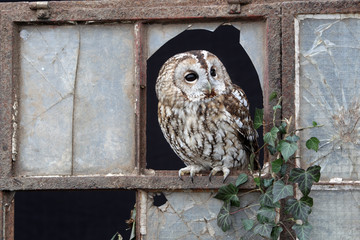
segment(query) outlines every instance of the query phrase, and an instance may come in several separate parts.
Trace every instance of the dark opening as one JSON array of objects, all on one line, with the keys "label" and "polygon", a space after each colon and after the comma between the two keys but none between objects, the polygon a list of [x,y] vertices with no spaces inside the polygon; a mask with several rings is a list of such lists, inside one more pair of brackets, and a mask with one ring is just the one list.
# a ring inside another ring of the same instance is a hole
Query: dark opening
[{"label": "dark opening", "polygon": [[[194,50],[206,50],[211,52],[217,56],[222,62],[226,68],[233,82],[244,90],[250,103],[250,111],[253,119],[255,108],[263,108],[263,99],[261,87],[257,73],[252,62],[244,49],[239,43],[240,35],[240,31],[236,28],[230,25],[221,25],[214,32],[206,30],[186,30],[170,40],[165,44],[150,57],[147,62],[147,168],[151,168],[157,170],[177,170],[185,166],[179,158],[178,158],[164,138],[158,123],[157,116],[157,101],[155,90],[155,84],[160,69],[166,60],[178,53]],[[258,132],[260,137],[258,138],[259,146],[262,146],[262,128]],[[263,162],[263,155],[261,152],[260,157],[260,162]]]},{"label": "dark opening", "polygon": [[156,206],[161,206],[167,202],[167,200],[163,193],[156,193],[153,198],[154,202],[153,200],[153,205]]},{"label": "dark opening", "polygon": [[124,220],[130,219],[130,211],[134,208],[135,200],[135,191],[33,191],[26,191],[22,192],[17,192],[15,196],[16,203],[15,218],[15,240],[27,240],[31,239],[44,240],[55,240],[76,239],[97,240],[102,239],[109,240],[118,232],[122,235],[124,239],[129,239],[131,232]]}]

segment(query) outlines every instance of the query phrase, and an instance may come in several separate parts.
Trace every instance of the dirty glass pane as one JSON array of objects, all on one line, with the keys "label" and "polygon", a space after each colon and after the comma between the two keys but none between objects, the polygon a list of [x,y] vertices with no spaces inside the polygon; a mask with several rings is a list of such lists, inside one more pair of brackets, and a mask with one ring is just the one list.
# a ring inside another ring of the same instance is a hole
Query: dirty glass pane
[{"label": "dirty glass pane", "polygon": [[318,153],[307,151],[303,140],[301,145],[301,162],[305,166],[311,163],[316,163],[322,165],[322,179],[339,178],[355,180],[359,179],[360,167],[360,126],[359,122],[360,116],[360,81],[359,77],[360,59],[360,17],[353,15],[307,15],[298,17],[296,26],[297,75],[298,91],[297,95],[298,99],[297,126],[311,126],[313,121],[325,126],[314,130],[304,131],[304,141],[313,136],[317,136],[320,141],[320,147]]},{"label": "dirty glass pane", "polygon": [[[230,23],[234,26],[240,30],[240,42],[243,47],[249,56],[255,67],[257,71],[261,85],[263,87],[265,53],[264,49],[265,35],[265,22],[242,22],[240,23]],[[148,30],[148,58],[154,53],[164,44],[171,39],[185,30],[202,29],[213,31],[219,26],[224,23],[190,23],[186,24],[153,24],[149,25]]]},{"label": "dirty glass pane", "polygon": [[[154,193],[149,194],[147,200],[147,219],[145,240],[155,239],[190,240],[200,239],[204,240],[217,239],[228,240],[239,239],[243,236],[253,239],[262,239],[261,237],[255,236],[250,232],[246,233],[242,226],[241,219],[256,219],[256,208],[249,208],[234,215],[232,228],[225,233],[217,225],[217,216],[221,207],[223,202],[214,198],[214,193],[210,192],[164,192],[166,202],[160,206],[155,206],[153,202]],[[259,198],[259,194],[255,193],[250,193],[240,198],[241,208],[255,204]]]},{"label": "dirty glass pane", "polygon": [[346,240],[358,239],[360,234],[360,191],[352,190],[347,191],[312,191],[311,195],[314,199],[314,204],[308,221],[314,226],[313,230],[311,234],[311,239]]},{"label": "dirty glass pane", "polygon": [[119,173],[133,167],[134,147],[134,104],[133,29],[131,25],[44,26],[22,26],[19,35],[20,42],[19,117],[19,144],[17,164],[18,175],[59,175]]}]

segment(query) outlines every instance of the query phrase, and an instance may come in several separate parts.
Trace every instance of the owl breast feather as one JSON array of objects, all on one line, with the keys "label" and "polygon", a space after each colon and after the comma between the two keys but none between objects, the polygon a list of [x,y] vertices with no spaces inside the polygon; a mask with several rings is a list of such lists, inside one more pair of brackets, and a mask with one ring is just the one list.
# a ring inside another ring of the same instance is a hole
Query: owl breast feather
[{"label": "owl breast feather", "polygon": [[[225,166],[229,168],[235,167],[246,168],[249,160],[249,142],[242,136],[239,124],[235,122],[240,120],[242,128],[247,128],[247,124],[242,122],[240,118],[235,116],[229,111],[224,103],[225,96],[219,96],[209,101],[198,101],[194,102],[184,101],[178,101],[168,105],[159,103],[158,116],[161,129],[166,139],[174,151],[183,162],[187,165],[200,165],[209,170],[217,166]],[[235,96],[232,96],[233,100],[237,101]]]}]

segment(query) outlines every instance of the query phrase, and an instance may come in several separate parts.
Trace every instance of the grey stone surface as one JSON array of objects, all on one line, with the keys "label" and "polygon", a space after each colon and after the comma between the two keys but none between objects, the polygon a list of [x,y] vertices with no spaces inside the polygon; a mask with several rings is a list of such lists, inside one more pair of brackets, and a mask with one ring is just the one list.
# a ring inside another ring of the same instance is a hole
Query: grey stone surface
[{"label": "grey stone surface", "polygon": [[[240,237],[245,237],[245,239],[263,239],[254,235],[250,232],[246,233],[242,226],[241,219],[255,219],[257,206],[251,207],[233,215],[233,224],[231,229],[224,233],[217,225],[217,216],[223,202],[212,197],[216,194],[209,192],[187,192],[164,192],[167,202],[163,205],[158,207],[153,205],[153,194],[149,192],[147,206],[147,226],[146,224],[147,233],[145,237],[146,240],[155,239],[163,239],[182,240],[195,239],[199,240],[216,239],[240,239]],[[252,205],[256,205],[259,195],[256,193],[250,193],[240,198],[241,208]],[[235,207],[232,211],[236,211]]]},{"label": "grey stone surface", "polygon": [[[301,144],[301,160],[304,167],[312,163],[321,164],[322,179],[341,178],[351,180],[358,180],[360,172],[360,161],[359,157],[360,149],[360,99],[359,95],[360,89],[359,71],[360,65],[360,20],[358,16],[352,15],[338,15],[307,15],[298,17],[297,48],[297,64],[298,100],[298,127],[311,126],[313,120],[325,126],[320,128],[302,132],[304,140]],[[306,150],[305,140],[313,136],[319,137],[321,147],[317,153]]]},{"label": "grey stone surface", "polygon": [[19,144],[17,164],[17,175],[47,175],[96,174],[119,173],[132,170],[134,163],[134,87],[133,26],[129,24],[112,24],[114,25],[68,26],[23,26],[19,32],[21,52],[20,56],[19,107]]}]

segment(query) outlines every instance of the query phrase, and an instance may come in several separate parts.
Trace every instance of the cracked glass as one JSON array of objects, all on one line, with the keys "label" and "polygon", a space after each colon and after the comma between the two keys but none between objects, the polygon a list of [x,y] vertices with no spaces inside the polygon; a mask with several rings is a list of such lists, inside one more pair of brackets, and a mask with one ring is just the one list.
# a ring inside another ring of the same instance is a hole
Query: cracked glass
[{"label": "cracked glass", "polygon": [[19,33],[20,45],[19,116],[19,145],[17,162],[17,175],[68,175],[119,174],[133,171],[134,166],[135,146],[135,115],[134,110],[135,98],[134,82],[133,25],[127,24],[108,24],[110,25],[22,26]]},{"label": "cracked glass", "polygon": [[[264,239],[254,235],[251,231],[246,232],[242,225],[241,219],[256,219],[256,211],[258,208],[258,204],[259,193],[250,193],[240,197],[240,207],[245,209],[234,215],[232,226],[230,230],[224,232],[217,225],[217,216],[221,207],[223,202],[214,198],[214,192],[162,192],[167,200],[162,206],[155,206],[153,203],[153,198],[156,193],[149,193],[147,197],[146,216],[147,222],[145,240],[155,239],[190,240],[194,239],[211,240],[209,239],[228,240],[239,239],[242,237],[249,239]],[[238,210],[234,207],[233,211]]]},{"label": "cracked glass", "polygon": [[360,191],[356,190],[322,191],[313,190],[310,196],[314,198],[314,204],[308,221],[313,225],[313,229],[311,233],[311,239],[335,239],[350,240],[359,238],[360,230]]},{"label": "cracked glass", "polygon": [[314,163],[321,166],[322,180],[328,180],[332,178],[340,178],[350,180],[359,180],[360,168],[360,160],[359,156],[360,150],[360,99],[359,95],[360,89],[359,69],[360,65],[360,15],[351,15],[335,14],[333,15],[306,15],[298,16],[295,26],[296,30],[297,78],[297,123],[298,127],[312,126],[312,121],[316,121],[322,127],[301,132],[304,140],[315,136],[320,140],[319,151],[317,152],[306,150],[305,141],[301,145],[301,162],[304,167]]}]

